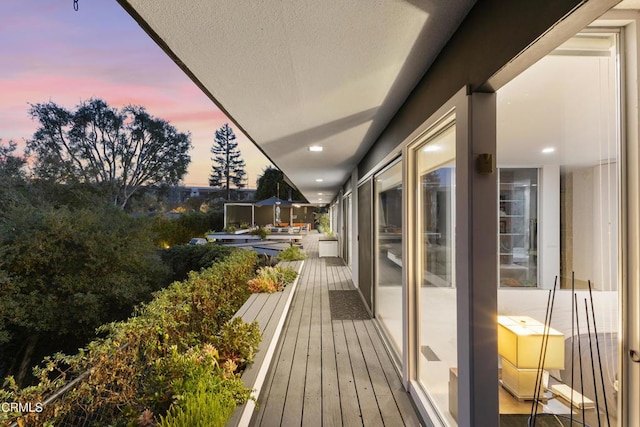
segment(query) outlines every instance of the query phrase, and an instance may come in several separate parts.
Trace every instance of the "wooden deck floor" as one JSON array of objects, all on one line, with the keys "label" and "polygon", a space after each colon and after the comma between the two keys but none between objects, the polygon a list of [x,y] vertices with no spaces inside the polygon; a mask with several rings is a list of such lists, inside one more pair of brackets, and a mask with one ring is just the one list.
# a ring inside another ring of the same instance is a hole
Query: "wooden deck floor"
[{"label": "wooden deck floor", "polygon": [[250,425],[267,427],[284,426],[420,426],[417,414],[371,320],[332,320],[328,290],[354,290],[347,267],[338,262],[336,258],[318,258],[318,234],[311,233],[302,241],[309,258],[305,263],[277,350],[258,401],[258,406]]}]

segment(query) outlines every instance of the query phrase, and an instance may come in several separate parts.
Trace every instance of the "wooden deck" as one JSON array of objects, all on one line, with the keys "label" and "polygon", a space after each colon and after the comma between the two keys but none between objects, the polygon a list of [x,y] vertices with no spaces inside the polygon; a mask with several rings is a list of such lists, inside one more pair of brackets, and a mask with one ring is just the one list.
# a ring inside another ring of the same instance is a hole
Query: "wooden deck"
[{"label": "wooden deck", "polygon": [[[253,362],[244,372],[242,376],[243,384],[250,389],[261,390],[269,365],[272,360],[282,329],[286,315],[292,301],[299,278],[294,283],[287,285],[282,292],[252,294],[235,315],[246,322],[257,321],[262,338]],[[255,406],[255,402],[251,400],[246,404],[238,407],[226,426],[231,427],[248,424]],[[285,262],[282,264],[300,273],[304,261]]]},{"label": "wooden deck", "polygon": [[348,270],[337,258],[318,258],[318,234],[312,233],[305,237],[303,243],[309,258],[305,262],[274,358],[259,396],[258,409],[254,412],[250,425],[270,427],[279,426],[420,426],[417,414],[371,320],[333,320],[329,300],[329,290],[354,290]]}]

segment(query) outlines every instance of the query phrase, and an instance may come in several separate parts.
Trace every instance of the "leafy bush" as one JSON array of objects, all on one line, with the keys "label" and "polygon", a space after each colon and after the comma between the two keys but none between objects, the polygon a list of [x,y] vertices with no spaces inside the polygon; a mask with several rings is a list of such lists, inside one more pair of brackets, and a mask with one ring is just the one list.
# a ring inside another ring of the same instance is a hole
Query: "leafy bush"
[{"label": "leafy bush", "polygon": [[249,364],[253,363],[254,356],[261,338],[259,331],[253,323],[249,324],[244,322],[239,318],[235,318],[225,323],[213,341],[214,346],[218,349],[221,361],[226,363],[230,362],[242,369]]},{"label": "leafy bush", "polygon": [[282,265],[276,265],[275,269],[279,278],[286,284],[291,283],[295,280],[298,274],[296,271],[288,267],[280,266]]},{"label": "leafy bush", "polygon": [[318,232],[322,233],[327,232],[330,230],[330,218],[328,213],[314,213],[315,219],[317,222],[317,228]]},{"label": "leafy bush", "polygon": [[155,241],[157,245],[164,248],[186,243],[193,237],[204,236],[208,231],[222,229],[223,221],[223,214],[219,211],[211,211],[207,213],[196,212],[183,214],[176,218],[168,218],[160,216],[155,218],[153,230],[155,235]]},{"label": "leafy bush", "polygon": [[264,227],[261,226],[257,228],[250,231],[250,234],[260,236],[261,240],[265,240],[267,236],[271,234],[270,230]]},{"label": "leafy bush", "polygon": [[161,417],[158,426],[161,427],[224,427],[235,410],[236,402],[226,394],[220,393],[213,393],[209,391],[199,384],[195,391],[183,394],[182,402],[172,405],[167,413],[166,417]]},{"label": "leafy bush", "polygon": [[[207,343],[203,347],[193,347],[183,354],[178,352],[173,348],[170,356],[162,360],[163,367],[157,370],[165,377],[174,379],[171,383],[175,398],[165,417],[160,417],[159,425],[174,426],[188,425],[193,426],[224,425],[237,405],[246,402],[250,395],[250,391],[242,383],[240,377],[236,374],[237,366],[230,358],[223,363],[217,348]],[[242,342],[241,335],[247,333],[254,338],[250,345],[257,345],[259,341],[259,334],[254,324],[244,324],[240,321],[234,323],[233,331],[228,336],[234,342]]]},{"label": "leafy bush", "polygon": [[[246,401],[249,397],[249,392],[233,372],[233,364],[225,364],[222,370],[222,375],[211,375],[220,371],[219,366],[204,367],[189,373],[187,379],[176,389],[179,393],[178,398],[171,406],[164,417],[161,416],[157,425],[163,427],[213,427],[217,426],[224,427],[237,405]],[[190,362],[191,366],[207,365],[197,360]]]},{"label": "leafy bush", "polygon": [[52,352],[77,349],[94,336],[95,328],[106,322],[125,319],[130,315],[135,305],[150,299],[153,292],[167,282],[168,270],[162,263],[150,235],[150,225],[146,218],[133,218],[114,206],[98,206],[77,208],[25,204],[4,208],[0,227],[0,341],[0,365],[13,366],[19,384],[28,383],[32,354],[35,361]]},{"label": "leafy bush", "polygon": [[282,261],[295,261],[307,259],[307,255],[303,252],[301,250],[298,246],[289,246],[278,254],[278,259]]},{"label": "leafy bush", "polygon": [[259,293],[264,292],[271,293],[282,290],[286,284],[294,281],[298,273],[288,267],[277,266],[273,267],[267,266],[258,269],[256,278],[249,280],[248,285],[250,291],[254,293]]},{"label": "leafy bush", "polygon": [[[47,422],[56,424],[69,420],[75,424],[82,415],[94,425],[127,425],[137,421],[146,422],[172,408],[162,422],[170,422],[185,414],[191,414],[195,404],[202,398],[201,389],[213,391],[225,415],[232,399],[237,403],[246,401],[250,391],[243,387],[238,374],[238,368],[251,361],[260,339],[257,323],[245,324],[238,320],[229,321],[249,295],[246,283],[254,274],[257,256],[253,251],[235,250],[227,258],[198,273],[191,272],[187,280],[175,283],[156,293],[153,300],[139,308],[136,316],[126,321],[108,324],[99,329],[106,337],[92,342],[78,353],[71,356],[59,354],[46,358],[42,366],[33,371],[40,382],[35,386],[20,389],[10,377],[4,390],[0,390],[0,401],[39,402],[81,373],[91,372],[84,380],[53,403],[44,407],[44,412],[27,414],[20,419],[27,425],[43,425]],[[17,414],[0,413],[0,422],[16,418]],[[208,417],[215,415],[207,411],[201,416]]]},{"label": "leafy bush", "polygon": [[222,245],[214,244],[208,244],[204,245],[178,245],[165,250],[161,254],[162,260],[168,267],[171,271],[171,281],[181,281],[185,279],[190,271],[200,271],[201,269],[209,267],[216,262],[223,260],[231,252],[231,248]]},{"label": "leafy bush", "polygon": [[273,293],[282,290],[282,284],[273,281],[265,277],[257,277],[248,281],[248,285],[250,292],[255,293]]}]

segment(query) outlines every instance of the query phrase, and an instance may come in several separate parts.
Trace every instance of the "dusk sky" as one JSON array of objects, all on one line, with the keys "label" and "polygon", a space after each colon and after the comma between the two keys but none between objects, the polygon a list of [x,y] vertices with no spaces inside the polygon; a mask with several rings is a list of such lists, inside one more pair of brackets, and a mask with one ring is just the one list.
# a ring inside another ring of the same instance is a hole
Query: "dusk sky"
[{"label": "dusk sky", "polygon": [[[28,115],[29,103],[42,103],[52,101],[69,109],[74,109],[76,105],[91,98],[101,98],[111,106],[120,108],[128,104],[144,106],[151,115],[170,121],[180,132],[190,132],[193,145],[189,170],[184,180],[185,185],[208,185],[208,178],[212,165],[210,149],[213,142],[215,130],[229,120],[191,81],[146,34],[115,0],[79,0],[79,12],[73,11],[73,0],[3,0],[0,4],[0,54],[3,59],[0,69],[0,140],[15,140],[21,148],[33,134],[37,124]],[[270,162],[231,122],[236,134],[242,156],[247,164],[248,187],[255,188],[257,177]]]}]

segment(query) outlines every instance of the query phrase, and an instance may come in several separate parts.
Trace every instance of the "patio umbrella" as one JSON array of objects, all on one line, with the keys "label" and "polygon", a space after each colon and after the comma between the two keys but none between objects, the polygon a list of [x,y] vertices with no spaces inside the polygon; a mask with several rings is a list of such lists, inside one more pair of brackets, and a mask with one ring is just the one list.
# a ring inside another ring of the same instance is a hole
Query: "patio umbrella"
[{"label": "patio umbrella", "polygon": [[255,203],[255,206],[274,206],[279,203],[280,206],[292,206],[292,202],[281,199],[275,196],[273,196],[269,198]]},{"label": "patio umbrella", "polygon": [[[288,207],[292,208],[293,203],[289,201],[283,200],[275,196],[269,198],[255,203],[255,206],[261,207],[262,206],[273,206],[274,212],[274,223],[279,224],[280,222],[280,213],[279,211],[281,207]],[[290,212],[290,219],[292,215]]]}]

